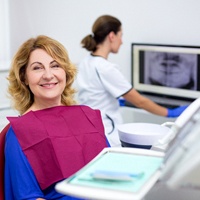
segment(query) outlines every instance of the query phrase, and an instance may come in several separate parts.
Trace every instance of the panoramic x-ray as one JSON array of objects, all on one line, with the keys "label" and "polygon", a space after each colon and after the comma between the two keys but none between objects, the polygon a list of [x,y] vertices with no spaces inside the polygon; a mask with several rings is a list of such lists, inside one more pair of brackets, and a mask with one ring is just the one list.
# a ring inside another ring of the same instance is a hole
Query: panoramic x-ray
[{"label": "panoramic x-ray", "polygon": [[194,54],[175,53],[146,51],[145,54],[145,64],[144,68],[146,73],[145,78],[145,83],[153,85],[158,85],[162,86],[178,88],[196,90],[197,86],[197,80],[195,75],[197,71],[197,56]]}]

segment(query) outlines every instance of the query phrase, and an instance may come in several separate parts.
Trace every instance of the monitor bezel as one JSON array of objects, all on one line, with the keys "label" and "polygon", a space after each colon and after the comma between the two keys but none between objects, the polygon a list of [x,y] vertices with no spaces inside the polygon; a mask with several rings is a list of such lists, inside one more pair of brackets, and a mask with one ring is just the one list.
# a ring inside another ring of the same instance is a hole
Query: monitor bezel
[{"label": "monitor bezel", "polygon": [[[145,94],[149,94],[164,97],[168,97],[178,99],[184,99],[193,100],[199,97],[200,97],[200,91],[194,91],[186,89],[174,88],[167,87],[161,86],[151,85],[139,83],[139,69],[140,71],[139,62],[139,51],[142,50],[148,50],[161,52],[163,51],[167,52],[190,53],[194,54],[193,53],[198,55],[198,67],[200,64],[200,46],[179,45],[162,44],[142,43],[132,43],[131,46],[131,81],[134,89],[135,89],[139,92]],[[198,73],[200,73],[200,66],[198,69]]]}]

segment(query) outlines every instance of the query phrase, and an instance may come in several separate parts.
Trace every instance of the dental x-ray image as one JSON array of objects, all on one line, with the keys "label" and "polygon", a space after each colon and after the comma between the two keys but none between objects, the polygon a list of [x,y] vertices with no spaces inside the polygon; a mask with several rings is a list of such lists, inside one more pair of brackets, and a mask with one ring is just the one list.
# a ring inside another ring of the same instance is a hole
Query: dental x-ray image
[{"label": "dental x-ray image", "polygon": [[195,54],[175,53],[167,52],[145,51],[144,59],[144,69],[146,73],[145,72],[144,82],[147,84],[165,86],[169,87],[186,89],[195,90],[197,89],[197,80],[196,76],[197,66],[197,55]]}]

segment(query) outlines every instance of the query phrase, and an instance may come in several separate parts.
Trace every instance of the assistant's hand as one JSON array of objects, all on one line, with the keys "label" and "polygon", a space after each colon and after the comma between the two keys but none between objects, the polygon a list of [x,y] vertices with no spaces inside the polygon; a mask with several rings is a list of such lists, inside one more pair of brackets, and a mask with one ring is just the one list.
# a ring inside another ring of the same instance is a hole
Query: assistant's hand
[{"label": "assistant's hand", "polygon": [[170,108],[167,109],[168,111],[167,117],[177,117],[189,106],[187,105],[183,105],[185,106],[181,106],[173,109],[168,109]]}]

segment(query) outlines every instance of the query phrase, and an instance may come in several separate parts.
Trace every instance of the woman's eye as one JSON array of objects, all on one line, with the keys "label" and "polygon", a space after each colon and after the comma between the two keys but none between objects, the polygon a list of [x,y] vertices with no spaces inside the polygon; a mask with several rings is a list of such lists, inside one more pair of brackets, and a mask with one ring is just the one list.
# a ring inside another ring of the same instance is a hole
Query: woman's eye
[{"label": "woman's eye", "polygon": [[33,70],[38,70],[42,69],[42,66],[35,66],[34,65]]},{"label": "woman's eye", "polygon": [[61,67],[57,64],[55,64],[51,66],[53,67],[51,68],[57,68]]}]

